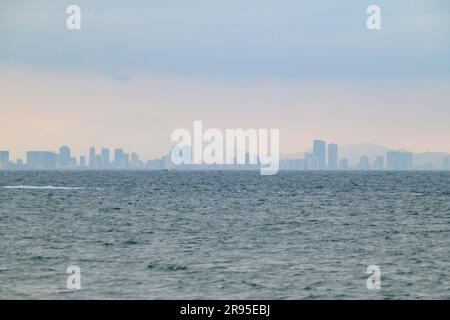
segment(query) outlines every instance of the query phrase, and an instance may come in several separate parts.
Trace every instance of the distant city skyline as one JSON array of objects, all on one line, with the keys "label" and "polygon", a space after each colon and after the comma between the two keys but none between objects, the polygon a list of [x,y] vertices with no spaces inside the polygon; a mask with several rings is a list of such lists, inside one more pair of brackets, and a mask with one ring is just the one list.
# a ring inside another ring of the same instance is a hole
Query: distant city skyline
[{"label": "distant city skyline", "polygon": [[[413,153],[443,153],[450,154],[450,151],[446,149],[427,148],[419,149],[410,149],[402,146],[394,147],[380,143],[366,142],[362,142],[358,141],[354,143],[339,143],[337,144],[333,142],[325,145],[326,150],[323,150],[323,146],[316,146],[316,148],[320,148],[322,153],[325,155],[325,159],[321,159],[321,161],[331,161],[328,158],[330,154],[330,146],[332,153],[337,151],[334,150],[335,146],[345,147],[349,147],[361,145],[372,145],[391,150],[407,151]],[[94,147],[101,154],[109,151],[111,154],[105,154],[106,158],[111,158],[115,155],[110,152],[118,149],[137,150],[146,149],[147,152],[134,151],[135,154],[143,154],[143,159],[149,160],[161,157],[167,154],[167,150],[173,146],[173,142],[170,142],[168,138],[167,147],[160,151],[152,150],[152,147],[148,148],[137,148],[122,147],[118,148],[113,146],[112,147],[105,144],[101,144]],[[25,159],[28,151],[32,150],[39,151],[44,151],[57,152],[60,148],[67,147],[70,143],[63,144],[59,147],[54,148],[54,144],[46,143],[41,145],[41,147],[25,147],[18,151],[13,145],[13,147],[5,141],[1,141],[0,150],[7,150],[11,159]],[[323,142],[328,139],[313,139],[313,145],[311,146],[307,145],[302,148],[301,146],[295,149],[281,150],[280,154],[281,158],[285,158],[294,155],[302,154],[314,151],[314,142]],[[88,144],[84,147],[69,147],[72,153],[80,154],[85,156],[87,162],[89,159],[89,149],[93,147],[91,144]],[[280,140],[281,145],[283,145],[283,135],[281,135]],[[337,140],[330,139],[330,141],[335,141]]]},{"label": "distant city skyline", "polygon": [[[47,170],[66,169],[123,170],[132,170],[136,169],[144,170],[180,169],[257,169],[259,165],[251,165],[248,160],[250,155],[246,155],[246,165],[238,165],[236,161],[234,165],[174,165],[170,159],[170,152],[156,159],[141,160],[140,155],[134,152],[128,153],[122,148],[97,148],[93,146],[89,148],[87,155],[73,155],[71,147],[64,145],[59,148],[58,152],[52,151],[27,151],[26,159],[19,159],[14,160],[8,150],[0,150],[0,170],[43,169]],[[335,143],[328,143],[323,140],[315,139],[312,143],[312,152],[305,151],[302,158],[280,159],[280,170],[416,170],[450,170],[450,154],[440,153],[434,157],[434,161],[429,161],[419,165],[415,159],[414,153],[403,150],[393,150],[377,151],[374,160],[368,155],[361,155],[357,162],[353,163],[347,158],[341,156],[339,151],[340,147]],[[110,156],[113,151],[114,157]],[[436,158],[439,163],[436,165]]]}]

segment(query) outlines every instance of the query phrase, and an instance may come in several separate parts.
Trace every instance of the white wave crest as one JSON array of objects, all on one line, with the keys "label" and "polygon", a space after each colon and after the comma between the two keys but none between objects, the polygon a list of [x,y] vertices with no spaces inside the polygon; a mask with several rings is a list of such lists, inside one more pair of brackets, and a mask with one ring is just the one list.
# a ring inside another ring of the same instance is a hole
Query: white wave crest
[{"label": "white wave crest", "polygon": [[49,190],[77,190],[86,189],[83,187],[72,187],[52,186],[30,186],[21,185],[17,186],[3,186],[3,188],[8,189],[37,189],[42,190],[40,189]]}]

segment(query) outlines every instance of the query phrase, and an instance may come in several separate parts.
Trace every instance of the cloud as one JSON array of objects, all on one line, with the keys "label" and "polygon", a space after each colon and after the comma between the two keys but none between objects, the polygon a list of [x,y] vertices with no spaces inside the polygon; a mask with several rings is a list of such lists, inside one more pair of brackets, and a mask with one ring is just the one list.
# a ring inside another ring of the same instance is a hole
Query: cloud
[{"label": "cloud", "polygon": [[4,145],[20,154],[26,149],[37,148],[53,149],[62,144],[69,144],[79,153],[84,153],[91,144],[99,146],[121,146],[151,159],[168,151],[171,130],[191,125],[194,120],[203,120],[206,126],[224,128],[281,128],[282,152],[298,152],[308,148],[312,139],[320,138],[344,144],[366,141],[418,151],[433,150],[450,151],[449,137],[450,1],[434,0],[419,2],[378,0],[382,10],[382,30],[374,32],[366,30],[366,8],[372,1],[262,0],[180,0],[126,1],[76,0],[82,10],[82,28],[79,32],[66,30],[66,9],[73,1],[53,1],[49,0],[21,1],[0,1],[0,115],[3,120],[0,131]]},{"label": "cloud", "polygon": [[215,0],[105,1],[77,1],[82,9],[82,31],[69,31],[65,29],[66,7],[70,2],[36,1],[7,1],[0,4],[4,17],[1,23],[0,61],[28,64],[38,66],[56,66],[92,69],[111,74],[136,69],[151,72],[169,72],[181,74],[232,75],[329,75],[348,76],[361,75],[450,74],[450,6],[447,1],[434,0],[412,5],[407,1],[377,1],[382,8],[383,30],[372,33],[365,28],[366,8],[369,2],[356,0],[341,2],[334,1],[254,0]]}]

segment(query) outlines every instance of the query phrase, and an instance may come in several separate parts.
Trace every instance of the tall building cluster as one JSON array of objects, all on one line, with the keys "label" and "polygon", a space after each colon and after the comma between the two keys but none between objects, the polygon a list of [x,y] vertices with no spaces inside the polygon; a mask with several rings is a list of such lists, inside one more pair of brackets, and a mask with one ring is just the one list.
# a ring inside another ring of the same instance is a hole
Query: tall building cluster
[{"label": "tall building cluster", "polygon": [[[304,158],[305,159],[293,159],[281,160],[280,168],[286,170],[360,170],[413,170],[413,155],[411,152],[395,151],[388,151],[386,155],[387,160],[385,165],[385,158],[381,155],[377,156],[375,160],[372,163],[368,156],[362,156],[357,164],[352,167],[349,164],[349,160],[345,158],[339,158],[338,144],[332,143],[328,144],[322,140],[314,140],[313,143],[312,152],[306,152]],[[447,166],[444,162],[443,168],[447,170],[449,166],[447,156]]]},{"label": "tall building cluster", "polygon": [[72,153],[70,147],[66,146],[61,146],[58,152],[48,151],[28,151],[26,154],[26,163],[19,159],[14,163],[10,160],[9,151],[0,151],[0,169],[48,170],[63,169],[90,169],[103,170],[142,169],[146,167],[144,163],[140,159],[139,155],[135,153],[128,154],[122,149],[114,149],[114,160],[110,159],[110,150],[106,148],[101,149],[99,154],[96,153],[95,147],[91,147],[89,150],[88,163],[85,156],[81,156],[77,159]]},{"label": "tall building cluster", "polygon": [[[96,150],[95,146],[89,149],[87,157],[83,156],[76,157],[72,155],[71,147],[61,146],[57,152],[49,151],[28,151],[26,155],[26,162],[18,158],[14,163],[10,158],[10,151],[0,151],[0,170],[162,170],[167,169],[190,170],[259,170],[259,165],[249,163],[250,155],[246,154],[246,164],[235,164],[225,165],[192,165],[188,164],[174,165],[171,160],[170,154],[154,160],[142,161],[137,153],[127,153],[121,148],[117,148],[111,151],[107,148]],[[401,151],[388,151],[384,158],[382,154],[372,159],[367,156],[362,156],[357,163],[350,164],[348,159],[339,157],[339,146],[334,143],[327,144],[324,140],[314,140],[311,151],[305,153],[303,159],[290,159],[280,160],[280,170],[404,170],[412,170],[416,169],[427,170],[434,170],[432,162],[419,168],[414,166],[414,156],[411,152]],[[444,155],[442,161],[442,166],[438,169],[450,170],[450,156]]]},{"label": "tall building cluster", "polygon": [[348,159],[339,159],[338,152],[338,145],[334,143],[331,143],[327,145],[325,141],[321,140],[314,140],[313,145],[312,152],[306,152],[304,158],[305,159],[281,160],[280,167],[283,170],[333,170],[344,170],[348,169]]},{"label": "tall building cluster", "polygon": [[10,161],[9,160],[9,151],[0,151],[0,169],[6,169]]},{"label": "tall building cluster", "polygon": [[[94,146],[89,149],[88,167],[91,169],[110,170],[142,169],[145,167],[143,161],[141,161],[139,155],[135,153],[126,153],[123,149],[119,148],[114,150],[114,156],[112,159],[110,151],[108,148],[102,148],[98,154]],[[86,168],[86,160],[80,156],[80,166]]]}]

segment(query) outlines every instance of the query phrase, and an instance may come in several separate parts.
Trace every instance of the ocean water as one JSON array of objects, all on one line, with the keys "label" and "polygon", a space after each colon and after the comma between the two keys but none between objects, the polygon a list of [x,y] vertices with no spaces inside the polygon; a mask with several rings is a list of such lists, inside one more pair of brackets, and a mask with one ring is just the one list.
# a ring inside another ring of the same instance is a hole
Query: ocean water
[{"label": "ocean water", "polygon": [[[258,172],[0,172],[0,298],[17,299],[249,299],[450,299],[450,174],[442,172],[282,172],[275,176],[260,176]],[[366,285],[368,265],[378,265],[381,270],[381,290],[369,290]],[[77,265],[81,270],[81,290],[66,289],[67,267]]]}]

